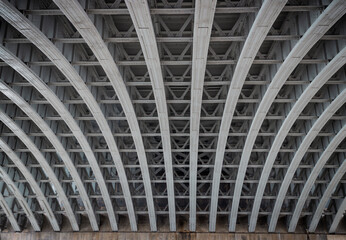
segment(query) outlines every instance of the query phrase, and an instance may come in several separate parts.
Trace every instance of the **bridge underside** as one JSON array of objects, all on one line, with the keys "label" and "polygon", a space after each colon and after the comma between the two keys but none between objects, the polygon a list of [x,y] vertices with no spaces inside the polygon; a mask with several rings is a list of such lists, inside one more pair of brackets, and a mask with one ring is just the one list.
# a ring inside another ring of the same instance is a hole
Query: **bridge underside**
[{"label": "bridge underside", "polygon": [[236,232],[345,233],[346,189],[346,78],[345,74],[346,52],[346,1],[338,0],[104,0],[0,0],[0,229],[6,232],[19,231],[73,231],[214,232],[219,233]]}]

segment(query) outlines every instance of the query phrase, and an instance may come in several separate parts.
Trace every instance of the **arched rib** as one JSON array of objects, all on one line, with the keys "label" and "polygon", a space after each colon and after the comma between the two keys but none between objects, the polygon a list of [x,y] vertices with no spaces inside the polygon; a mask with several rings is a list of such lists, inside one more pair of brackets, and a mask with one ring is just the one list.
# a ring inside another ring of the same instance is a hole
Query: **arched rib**
[{"label": "arched rib", "polygon": [[[140,165],[142,175],[148,210],[150,225],[152,231],[157,231],[157,227],[155,210],[152,190],[147,158],[142,137],[134,107],[133,106],[125,84],[114,60],[107,47],[103,41],[99,33],[94,25],[80,5],[76,0],[53,0],[56,4],[71,22],[82,36],[100,63],[112,85],[124,111],[127,121],[131,131]],[[105,118],[103,124],[99,124],[103,131],[104,136],[110,149],[117,149],[116,144],[110,130]],[[114,154],[113,158],[118,157],[120,160],[120,156],[117,150],[116,155]]]},{"label": "arched rib", "polygon": [[301,113],[308,104],[313,97],[324,85],[339,69],[343,67],[346,62],[346,47],[341,52],[336,55],[330,63],[326,66],[322,70],[315,78],[311,83],[304,91],[299,98],[290,111],[287,117],[286,117],[277,134],[272,145],[264,165],[260,180],[258,185],[253,207],[252,212],[250,219],[251,219],[250,229],[254,230],[256,226],[257,219],[264,192],[272,167],[283,142],[290,130],[293,125]]},{"label": "arched rib", "polygon": [[[75,120],[71,114],[64,105],[61,101],[56,95],[31,69],[12,53],[0,44],[0,58],[2,59],[10,66],[14,69],[39,91],[42,96],[46,98],[51,105],[62,118],[63,120],[71,130],[71,131],[81,147],[88,161],[93,172],[98,185],[100,189],[101,195],[106,203],[111,202],[105,200],[111,198],[107,189],[105,181],[97,160],[84,134]],[[131,201],[131,199],[125,199],[125,201]],[[107,211],[108,212],[107,204],[105,204]]]},{"label": "arched rib", "polygon": [[60,228],[57,220],[50,206],[50,205],[44,195],[41,188],[36,181],[28,168],[22,162],[20,158],[18,157],[7,143],[1,139],[0,140],[0,147],[14,164],[22,174],[28,183],[36,194],[38,203],[39,203],[41,208],[44,212],[50,222],[51,225],[54,231],[60,231]]},{"label": "arched rib", "polygon": [[6,201],[4,197],[0,191],[0,205],[3,210],[4,210],[5,214],[10,222],[13,229],[18,232],[22,230],[21,229],[12,211],[9,206],[8,206]]},{"label": "arched rib", "polygon": [[308,179],[305,184],[303,189],[300,194],[300,196],[291,219],[288,232],[294,232],[296,228],[299,218],[309,193],[321,171],[328,160],[335,150],[344,139],[345,139],[346,135],[346,124],[338,133],[329,144],[315,165],[315,166],[310,174]]},{"label": "arched rib", "polygon": [[329,233],[335,233],[336,230],[339,224],[345,213],[346,207],[346,197],[345,197],[339,207],[337,212],[329,229]]},{"label": "arched rib", "polygon": [[79,231],[79,228],[77,220],[73,210],[64,190],[62,187],[53,170],[33,141],[30,138],[7,114],[0,109],[0,120],[19,138],[32,154],[36,159],[49,179],[52,185],[55,189],[58,197],[63,205],[65,209],[66,216],[69,220],[73,230],[75,231]]},{"label": "arched rib", "polygon": [[99,229],[95,214],[85,188],[77,170],[73,162],[69,156],[65,149],[55,134],[49,126],[35,110],[15,91],[6,84],[0,79],[0,91],[19,107],[37,126],[47,138],[55,149],[60,157],[64,163],[67,169],[70,173],[77,187],[85,208],[85,210],[88,215],[90,223],[92,227],[93,231],[98,231]]},{"label": "arched rib", "polygon": [[[327,31],[331,27],[343,16],[346,10],[346,2],[342,0],[334,0],[328,7],[318,18],[307,31],[294,47],[278,70],[271,82],[257,110],[246,139],[242,154],[238,171],[236,183],[233,197],[232,208],[230,216],[230,222],[229,231],[235,231],[237,217],[240,198],[246,171],[253,146],[259,131],[269,109],[281,88],[295,68],[307,53],[314,45]],[[249,231],[254,231],[254,224],[250,222]]]},{"label": "arched rib", "polygon": [[174,190],[174,184],[172,160],[170,130],[168,117],[168,113],[166,97],[163,76],[160,63],[160,59],[152,21],[149,9],[148,1],[126,0],[126,4],[129,11],[139,39],[146,63],[153,89],[160,128],[162,145],[164,158],[168,202],[170,226],[170,231],[176,231],[175,197]]},{"label": "arched rib", "polygon": [[312,218],[309,229],[309,232],[314,232],[320,220],[322,214],[326,205],[337,185],[345,173],[346,171],[346,158],[334,175],[323,195],[315,211],[311,212],[315,212]]},{"label": "arched rib", "polygon": [[[91,92],[77,72],[64,56],[55,46],[40,30],[9,3],[5,0],[0,0],[0,15],[33,43],[44,53],[67,78],[85,102],[97,123],[105,139],[117,170],[123,192],[132,230],[136,231],[137,227],[134,209],[130,191],[124,167],[122,162],[121,157],[110,128],[100,107]],[[100,185],[100,189],[103,196],[107,196],[103,200],[105,204],[110,223],[113,231],[117,231],[118,228],[113,206],[109,194],[108,190]],[[138,152],[138,156],[146,154],[144,152]],[[99,179],[103,177],[101,172]],[[126,111],[126,106],[123,106],[124,110]],[[72,10],[76,12],[77,8]],[[95,38],[94,34],[91,38]],[[121,92],[118,94],[126,94]],[[133,117],[130,121],[134,121]]]},{"label": "arched rib", "polygon": [[276,201],[271,218],[270,222],[269,231],[274,231],[277,220],[279,216],[281,207],[286,195],[286,194],[296,170],[299,166],[302,159],[306,153],[309,147],[323,127],[330,119],[339,108],[345,103],[346,99],[346,90],[345,88],[324,111],[321,116],[317,119],[309,131],[300,145],[293,158],[287,171],[284,179],[281,185]]},{"label": "arched rib", "polygon": [[30,207],[22,194],[16,185],[12,180],[10,176],[7,173],[1,166],[0,169],[0,175],[2,179],[6,184],[8,186],[10,186],[10,188],[12,191],[12,193],[17,200],[23,210],[27,216],[28,220],[29,220],[35,232],[36,231],[41,231],[41,229]]},{"label": "arched rib", "polygon": [[[228,135],[236,105],[247,75],[255,57],[261,45],[274,22],[283,8],[287,0],[266,0],[263,4],[257,16],[243,47],[239,60],[236,66],[227,97],[222,118],[219,134],[216,153],[212,187],[212,194],[210,210],[209,225],[209,231],[215,231],[218,199],[221,174],[222,167],[226,146]],[[233,199],[233,204],[239,205],[239,198],[237,203]],[[235,223],[236,219],[230,219],[230,221]]]},{"label": "arched rib", "polygon": [[[61,114],[63,120],[71,130],[74,136],[79,143],[87,159],[94,174],[96,180],[100,189],[101,195],[105,202],[106,208],[108,213],[107,203],[110,203],[110,196],[106,186],[106,184],[96,158],[84,134],[75,120],[71,114],[66,108],[59,98],[55,94],[32,70],[11,52],[2,46],[0,44],[0,58],[4,60],[7,64],[13,68],[20,74],[39,91],[42,96],[44,96],[51,105],[57,112],[60,116]],[[136,223],[134,219],[130,223],[134,223],[134,226],[130,225],[132,230],[136,230]],[[131,198],[125,198],[125,202],[131,201]],[[109,198],[109,201],[105,200]],[[130,220],[132,218],[129,216]]]},{"label": "arched rib", "polygon": [[195,13],[194,18],[193,41],[192,63],[191,76],[191,93],[190,116],[190,139],[189,186],[189,227],[190,231],[196,231],[196,207],[197,201],[196,197],[197,187],[197,176],[198,158],[199,140],[200,120],[203,91],[204,81],[208,51],[214,15],[217,1],[215,0],[199,0],[195,2]]}]

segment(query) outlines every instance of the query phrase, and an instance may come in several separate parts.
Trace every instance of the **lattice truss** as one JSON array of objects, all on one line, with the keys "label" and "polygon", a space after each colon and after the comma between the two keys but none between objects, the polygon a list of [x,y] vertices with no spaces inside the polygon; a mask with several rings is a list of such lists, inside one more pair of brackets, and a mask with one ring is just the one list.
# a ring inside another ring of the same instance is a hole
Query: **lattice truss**
[{"label": "lattice truss", "polygon": [[235,231],[237,223],[249,223],[249,231],[256,231],[256,225],[268,224],[268,232],[276,231],[277,222],[286,222],[289,231],[294,232],[298,222],[313,233],[318,225],[331,232],[335,232],[346,208],[345,148],[346,92],[345,64],[346,60],[346,2],[342,0],[263,0],[212,0],[53,0],[0,0],[0,59],[0,208],[0,224],[3,229],[10,226],[16,231],[32,227],[36,232],[49,223],[54,231],[59,231],[64,221],[76,232],[83,220],[96,232],[104,221],[109,221],[113,231],[121,230],[127,221],[133,231],[138,230],[138,221],[150,221],[150,230],[157,231],[166,223],[172,232],[177,229],[177,219],[188,219],[191,232],[196,230],[196,223],[208,225],[210,231],[217,231],[216,220],[225,222],[231,231]]}]

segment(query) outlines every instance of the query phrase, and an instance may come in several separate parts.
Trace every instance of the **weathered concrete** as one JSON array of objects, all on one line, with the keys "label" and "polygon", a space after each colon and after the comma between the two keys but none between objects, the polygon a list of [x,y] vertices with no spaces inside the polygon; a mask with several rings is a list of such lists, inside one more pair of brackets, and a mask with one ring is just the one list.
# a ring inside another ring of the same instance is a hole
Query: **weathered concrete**
[{"label": "weathered concrete", "polygon": [[300,240],[305,240],[309,239],[314,240],[340,240],[345,239],[345,235],[335,235],[313,234],[272,234],[258,233],[260,234],[252,233],[218,233],[178,232],[174,233],[166,232],[157,233],[143,232],[93,232],[42,232],[38,233],[34,232],[16,233],[10,232],[12,233],[1,233],[0,236],[2,240],[37,239],[52,239],[57,240],[74,239],[72,240],[87,239],[117,240],[126,239],[138,239],[142,240],[147,239],[182,239],[196,240],[194,239],[202,240],[206,239],[211,240],[219,240],[223,239],[232,240]]}]

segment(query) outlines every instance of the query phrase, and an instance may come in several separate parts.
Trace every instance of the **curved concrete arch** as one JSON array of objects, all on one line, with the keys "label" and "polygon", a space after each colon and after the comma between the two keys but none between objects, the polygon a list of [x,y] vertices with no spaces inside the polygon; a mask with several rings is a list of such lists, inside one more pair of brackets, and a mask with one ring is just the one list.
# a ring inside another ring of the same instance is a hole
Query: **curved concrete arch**
[{"label": "curved concrete arch", "polygon": [[311,221],[309,228],[309,232],[314,232],[318,224],[322,214],[326,205],[337,185],[343,176],[346,172],[346,159],[344,159],[344,161],[336,172],[329,184],[322,197],[316,209]]},{"label": "curved concrete arch", "polygon": [[[241,193],[246,171],[252,150],[254,144],[259,131],[269,109],[281,88],[285,83],[289,76],[307,53],[322,36],[346,13],[346,2],[342,0],[336,0],[331,3],[306,32],[294,47],[286,58],[284,62],[280,67],[271,82],[263,97],[253,120],[245,142],[239,167],[237,177],[233,198],[231,214],[230,215],[230,222],[229,231],[235,231],[239,204]],[[250,222],[249,231],[254,231],[254,224]]]},{"label": "curved concrete arch", "polygon": [[[55,46],[37,27],[21,14],[18,10],[5,0],[0,0],[0,15],[8,22],[15,27],[48,57],[54,64],[66,77],[80,95],[94,117],[105,139],[108,146],[120,179],[123,192],[131,224],[132,230],[136,231],[137,227],[134,209],[130,191],[124,167],[122,162],[121,157],[110,128],[100,107],[91,92],[77,72],[64,56]],[[106,208],[110,223],[113,231],[117,231],[118,227],[112,203],[110,198],[103,198]],[[132,104],[128,104],[132,106],[123,106],[125,113],[131,107],[133,108]],[[103,195],[109,194],[107,189],[101,189]],[[121,91],[118,96],[120,99],[122,94],[126,94],[128,92]],[[89,40],[91,40],[96,36],[92,33]],[[142,151],[137,153],[140,156],[146,153]],[[129,118],[130,122],[135,120],[137,118]],[[70,9],[75,13],[79,9]],[[95,44],[94,47],[100,48],[102,47]],[[100,59],[101,62],[105,60]],[[89,32],[90,29],[86,31]]]},{"label": "curved concrete arch", "polygon": [[18,106],[37,126],[47,138],[55,149],[57,153],[60,157],[64,163],[67,169],[70,173],[78,189],[86,211],[88,215],[90,223],[92,227],[93,231],[98,231],[99,229],[94,210],[93,209],[87,193],[82,181],[76,168],[73,162],[69,156],[65,149],[55,134],[49,126],[35,110],[16,92],[1,80],[0,81],[0,91]]},{"label": "curved concrete arch", "polygon": [[[54,0],[55,3],[70,21],[82,36],[100,63],[112,85],[121,104],[131,131],[140,165],[145,192],[151,231],[157,231],[156,215],[155,210],[152,190],[147,158],[141,133],[135,110],[125,84],[116,64],[106,45],[102,39],[98,31],[81,6],[76,0]],[[105,121],[99,121],[99,125],[109,148],[115,150],[111,151],[113,159],[121,158],[109,126],[105,118],[102,119]],[[164,129],[168,129],[167,125]],[[130,192],[127,196],[130,197]],[[125,172],[120,174],[125,174]]]},{"label": "curved concrete arch", "polygon": [[334,114],[346,101],[346,90],[345,88],[324,111],[320,117],[316,120],[311,128],[300,145],[293,158],[287,171],[284,179],[281,185],[276,201],[275,205],[273,209],[273,213],[271,217],[269,229],[270,231],[274,231],[277,220],[279,216],[281,207],[284,200],[291,181],[302,159],[306,153],[309,147],[324,126],[330,119]]},{"label": "curved concrete arch", "polygon": [[66,195],[66,194],[55,174],[53,170],[33,141],[30,138],[10,117],[8,117],[6,113],[0,110],[0,120],[19,138],[32,154],[40,164],[46,175],[50,180],[55,189],[60,200],[65,208],[66,216],[69,220],[73,230],[75,231],[79,231],[78,222]]},{"label": "curved concrete arch", "polygon": [[8,206],[6,201],[1,192],[0,195],[0,205],[3,210],[4,210],[5,214],[10,222],[13,229],[17,232],[21,231],[21,229],[12,211]]},{"label": "curved concrete arch", "polygon": [[[274,0],[266,0],[263,4],[258,14],[246,40],[234,72],[224,108],[223,115],[219,132],[215,161],[214,167],[212,187],[212,192],[209,221],[209,231],[215,231],[219,190],[222,166],[225,152],[228,135],[236,105],[247,75],[252,64],[260,47],[271,27],[285,5],[287,1],[283,0],[278,1]],[[231,218],[230,221],[234,221]]]},{"label": "curved concrete arch", "polygon": [[299,98],[290,111],[287,117],[286,117],[277,134],[272,145],[266,160],[257,189],[253,207],[252,212],[250,219],[252,224],[249,224],[254,231],[256,224],[257,220],[259,211],[263,196],[267,181],[269,177],[274,162],[283,142],[290,130],[293,125],[301,113],[308,104],[313,97],[323,86],[339,69],[343,67],[346,62],[346,47],[341,52],[336,55],[330,63],[326,66],[321,71],[304,91]]},{"label": "curved concrete arch", "polygon": [[36,194],[38,202],[40,205],[41,209],[42,209],[49,220],[52,227],[54,231],[60,231],[60,228],[57,220],[51,208],[49,203],[45,197],[40,187],[30,172],[27,168],[22,162],[21,160],[15,153],[7,143],[0,138],[0,147],[19,170],[23,175],[33,190]]},{"label": "curved concrete arch", "polygon": [[314,184],[319,174],[328,160],[335,150],[339,145],[346,137],[346,124],[332,140],[324,151],[323,153],[315,165],[315,166],[310,174],[308,179],[305,184],[303,190],[301,191],[299,199],[297,203],[293,214],[289,225],[289,232],[294,232],[296,228],[299,218],[305,203],[310,191]]},{"label": "curved concrete arch", "polygon": [[148,2],[147,1],[127,0],[125,2],[129,11],[138,36],[142,51],[145,59],[153,89],[160,128],[161,137],[164,159],[166,179],[170,226],[170,231],[176,231],[175,197],[174,190],[174,182],[173,173],[171,144],[169,123],[168,116],[167,102],[163,77],[163,74],[161,68],[159,53],[152,21],[150,14]]},{"label": "curved concrete arch", "polygon": [[[89,143],[84,134],[75,120],[71,114],[53,91],[24,63],[12,53],[0,44],[0,58],[4,60],[4,61],[21,75],[34,87],[39,91],[41,95],[45,97],[50,104],[57,112],[61,116],[63,120],[71,130],[74,136],[79,143],[87,159],[94,174],[96,180],[100,189],[101,195],[105,202],[107,203],[111,203],[110,196],[101,170],[98,164],[98,162]],[[132,217],[129,212],[129,217],[131,225],[131,230],[136,230],[137,228],[134,214]],[[132,201],[131,198],[125,198],[126,205],[129,206],[134,205],[129,201]],[[106,204],[107,214],[109,209],[107,204]],[[127,181],[126,179],[122,179],[122,181]]]},{"label": "curved concrete arch", "polygon": [[38,223],[30,207],[22,194],[11,178],[7,173],[1,166],[0,169],[0,175],[3,180],[6,184],[8,186],[12,186],[10,187],[14,196],[18,201],[18,202],[21,206],[32,226],[35,232],[36,231],[41,231],[40,225]]},{"label": "curved concrete arch", "polygon": [[346,197],[345,197],[340,205],[338,210],[329,229],[329,233],[335,233],[336,230],[339,224],[345,213],[346,207]]}]

